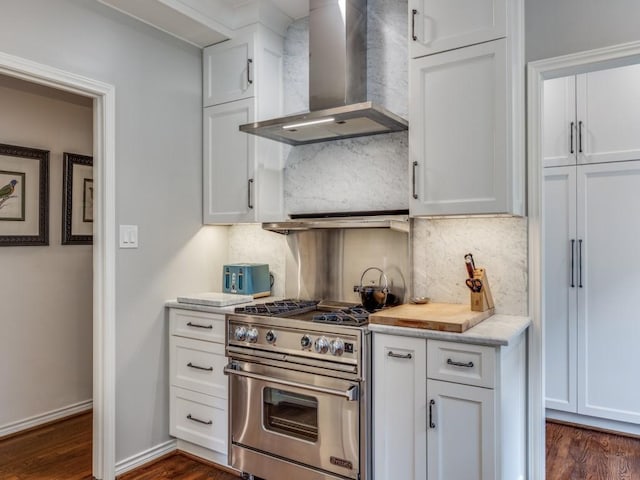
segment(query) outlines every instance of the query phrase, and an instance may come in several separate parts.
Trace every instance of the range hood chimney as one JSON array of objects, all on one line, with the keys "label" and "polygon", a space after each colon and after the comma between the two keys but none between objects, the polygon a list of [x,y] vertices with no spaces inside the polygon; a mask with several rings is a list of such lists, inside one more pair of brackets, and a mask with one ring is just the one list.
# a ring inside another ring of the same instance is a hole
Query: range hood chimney
[{"label": "range hood chimney", "polygon": [[241,131],[292,145],[298,145],[406,130],[409,124],[406,120],[367,100],[367,4],[366,0],[310,0],[309,29],[309,113],[298,114],[239,126]]}]

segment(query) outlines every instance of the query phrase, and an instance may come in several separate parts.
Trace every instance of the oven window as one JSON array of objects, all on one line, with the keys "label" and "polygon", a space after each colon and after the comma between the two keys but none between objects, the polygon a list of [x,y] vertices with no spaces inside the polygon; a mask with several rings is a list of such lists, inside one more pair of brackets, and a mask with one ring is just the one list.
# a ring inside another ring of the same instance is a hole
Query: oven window
[{"label": "oven window", "polygon": [[264,416],[263,421],[265,429],[296,438],[315,442],[318,438],[318,402],[316,398],[279,389],[267,387],[263,392]]}]

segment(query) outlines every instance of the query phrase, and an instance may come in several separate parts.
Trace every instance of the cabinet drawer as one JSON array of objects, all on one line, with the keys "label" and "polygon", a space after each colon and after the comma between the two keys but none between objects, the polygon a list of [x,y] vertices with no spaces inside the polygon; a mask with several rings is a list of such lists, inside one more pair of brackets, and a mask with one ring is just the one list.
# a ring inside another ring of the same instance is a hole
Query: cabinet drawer
[{"label": "cabinet drawer", "polygon": [[225,344],[225,318],[223,314],[218,314],[183,310],[172,308],[170,311],[170,334],[185,337],[220,343]]},{"label": "cabinet drawer", "polygon": [[228,381],[223,372],[226,361],[224,353],[224,346],[220,344],[184,338],[172,335],[170,341],[171,359],[170,364],[171,384],[177,386],[225,399],[227,399]]},{"label": "cabinet drawer", "polygon": [[170,434],[176,437],[227,455],[227,443],[228,427],[227,404],[226,400],[172,386],[170,404]]},{"label": "cabinet drawer", "polygon": [[490,388],[495,388],[496,351],[493,347],[481,346],[434,340],[428,340],[427,347],[427,378]]}]

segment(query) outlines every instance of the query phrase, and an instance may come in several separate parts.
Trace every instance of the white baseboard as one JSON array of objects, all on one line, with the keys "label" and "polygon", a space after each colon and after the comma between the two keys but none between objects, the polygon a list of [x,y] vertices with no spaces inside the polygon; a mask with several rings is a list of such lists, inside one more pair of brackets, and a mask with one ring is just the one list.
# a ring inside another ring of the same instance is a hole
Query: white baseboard
[{"label": "white baseboard", "polygon": [[588,416],[567,412],[546,409],[546,418],[585,426],[607,431],[614,433],[618,432],[629,435],[640,436],[640,425]]},{"label": "white baseboard", "polygon": [[228,464],[227,455],[206,448],[178,438],[177,443],[177,449],[180,451],[185,452],[210,462],[223,466],[227,468],[231,468]]},{"label": "white baseboard", "polygon": [[76,414],[84,412],[92,409],[93,403],[91,399],[70,405],[47,412],[11,423],[1,426],[0,427],[0,438],[9,435],[60,419]]},{"label": "white baseboard", "polygon": [[116,463],[115,470],[116,476],[120,475],[152,461],[168,453],[175,451],[177,448],[177,444],[175,439],[173,439],[127,458]]}]

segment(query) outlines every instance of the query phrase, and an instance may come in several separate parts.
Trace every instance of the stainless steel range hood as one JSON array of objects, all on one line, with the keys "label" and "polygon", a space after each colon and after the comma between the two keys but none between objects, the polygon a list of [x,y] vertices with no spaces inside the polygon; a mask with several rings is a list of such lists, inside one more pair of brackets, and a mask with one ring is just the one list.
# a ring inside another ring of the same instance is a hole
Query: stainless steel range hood
[{"label": "stainless steel range hood", "polygon": [[384,228],[409,233],[410,227],[409,210],[394,210],[389,211],[344,212],[311,214],[296,214],[290,215],[291,220],[281,222],[263,223],[262,228],[276,233],[287,234],[303,231],[322,229],[345,229],[368,228]]},{"label": "stainless steel range hood", "polygon": [[372,135],[407,130],[409,124],[406,120],[367,100],[367,61],[366,57],[367,33],[367,0],[310,0],[309,29],[309,112],[239,126],[241,131],[292,145],[299,145],[368,135]]}]

